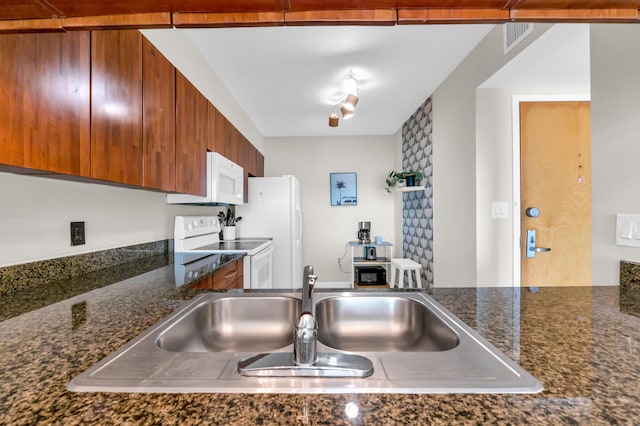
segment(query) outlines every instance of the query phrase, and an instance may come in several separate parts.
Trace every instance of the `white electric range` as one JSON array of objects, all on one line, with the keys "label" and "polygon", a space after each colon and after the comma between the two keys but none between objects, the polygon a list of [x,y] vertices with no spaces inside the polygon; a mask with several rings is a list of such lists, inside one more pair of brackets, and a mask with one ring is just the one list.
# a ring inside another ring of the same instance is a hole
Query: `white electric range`
[{"label": "white electric range", "polygon": [[243,263],[243,288],[248,289],[264,289],[272,288],[272,259],[273,247],[271,239],[254,239],[246,238],[229,241],[220,240],[221,225],[217,216],[176,216],[174,228],[174,256],[176,285],[182,285],[187,282],[191,282],[199,277],[211,272],[230,259],[222,257],[235,254],[244,254]]}]

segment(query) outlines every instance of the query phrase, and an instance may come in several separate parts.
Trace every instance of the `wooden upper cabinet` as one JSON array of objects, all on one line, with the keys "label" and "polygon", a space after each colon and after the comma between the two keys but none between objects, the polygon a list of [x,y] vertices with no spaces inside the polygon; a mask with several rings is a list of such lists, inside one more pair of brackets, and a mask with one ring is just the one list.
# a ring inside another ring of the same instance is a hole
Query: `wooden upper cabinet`
[{"label": "wooden upper cabinet", "polygon": [[91,177],[125,184],[141,186],[143,182],[142,139],[142,34],[136,30],[92,31],[91,71]]},{"label": "wooden upper cabinet", "polygon": [[142,53],[143,71],[143,187],[157,189],[172,192],[176,189],[175,142],[175,116],[176,112],[175,103],[175,67],[143,36]]},{"label": "wooden upper cabinet", "polygon": [[176,192],[204,196],[206,192],[206,165],[208,101],[180,72],[176,70]]},{"label": "wooden upper cabinet", "polygon": [[225,138],[227,142],[228,146],[228,153],[227,158],[236,163],[240,165],[240,160],[238,157],[238,151],[237,147],[239,143],[239,134],[238,130],[234,127],[232,123],[225,118],[224,122],[224,126]]},{"label": "wooden upper cabinet", "polygon": [[247,164],[249,177],[250,176],[254,177],[258,176],[258,168],[257,164],[258,160],[258,151],[247,139]]},{"label": "wooden upper cabinet", "polygon": [[16,166],[82,176],[89,176],[90,134],[89,96],[90,78],[90,36],[88,32],[47,34],[14,34],[0,35],[0,95],[4,103],[0,111],[0,163]]},{"label": "wooden upper cabinet", "polygon": [[264,155],[258,151],[257,152],[256,157],[257,155],[256,176],[259,177],[264,177]]},{"label": "wooden upper cabinet", "polygon": [[226,133],[225,134],[226,119],[218,109],[210,103],[208,105],[208,116],[207,149],[208,151],[217,152],[226,157],[229,158],[229,145]]}]

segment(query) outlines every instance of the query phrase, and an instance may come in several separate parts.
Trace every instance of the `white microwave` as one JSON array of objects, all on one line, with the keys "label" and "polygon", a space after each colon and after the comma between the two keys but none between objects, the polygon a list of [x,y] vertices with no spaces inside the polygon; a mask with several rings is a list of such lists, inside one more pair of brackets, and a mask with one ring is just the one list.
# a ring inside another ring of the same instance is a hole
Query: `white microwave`
[{"label": "white microwave", "polygon": [[220,154],[215,152],[207,152],[207,164],[206,177],[207,189],[206,196],[198,196],[186,194],[167,194],[167,204],[211,204],[242,205],[244,196],[244,172],[243,168]]}]

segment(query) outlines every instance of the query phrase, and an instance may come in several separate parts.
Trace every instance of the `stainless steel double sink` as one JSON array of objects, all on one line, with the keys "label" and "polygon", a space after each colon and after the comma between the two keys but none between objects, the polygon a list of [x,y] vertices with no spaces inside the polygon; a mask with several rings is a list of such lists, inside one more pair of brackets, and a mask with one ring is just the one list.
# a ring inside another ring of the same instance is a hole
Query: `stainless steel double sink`
[{"label": "stainless steel double sink", "polygon": [[374,373],[367,378],[305,377],[243,377],[236,371],[240,359],[260,353],[292,352],[294,325],[300,313],[300,297],[295,293],[211,293],[200,296],[72,380],[67,389],[74,391],[149,392],[336,393],[536,393],[543,388],[538,381],[423,292],[316,291],[313,296],[315,316],[318,322],[318,352],[331,354],[350,353],[367,357],[373,363]]}]

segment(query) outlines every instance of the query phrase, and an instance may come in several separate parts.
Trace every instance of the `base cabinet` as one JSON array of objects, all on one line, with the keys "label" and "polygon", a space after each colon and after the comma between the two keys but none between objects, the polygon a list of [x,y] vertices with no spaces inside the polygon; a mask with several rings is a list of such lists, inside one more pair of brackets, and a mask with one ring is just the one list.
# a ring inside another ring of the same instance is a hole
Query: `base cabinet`
[{"label": "base cabinet", "polygon": [[195,283],[189,285],[190,288],[199,289],[213,289],[217,290],[238,289],[243,289],[243,260],[239,259],[235,261],[225,265],[218,269],[212,274]]}]

